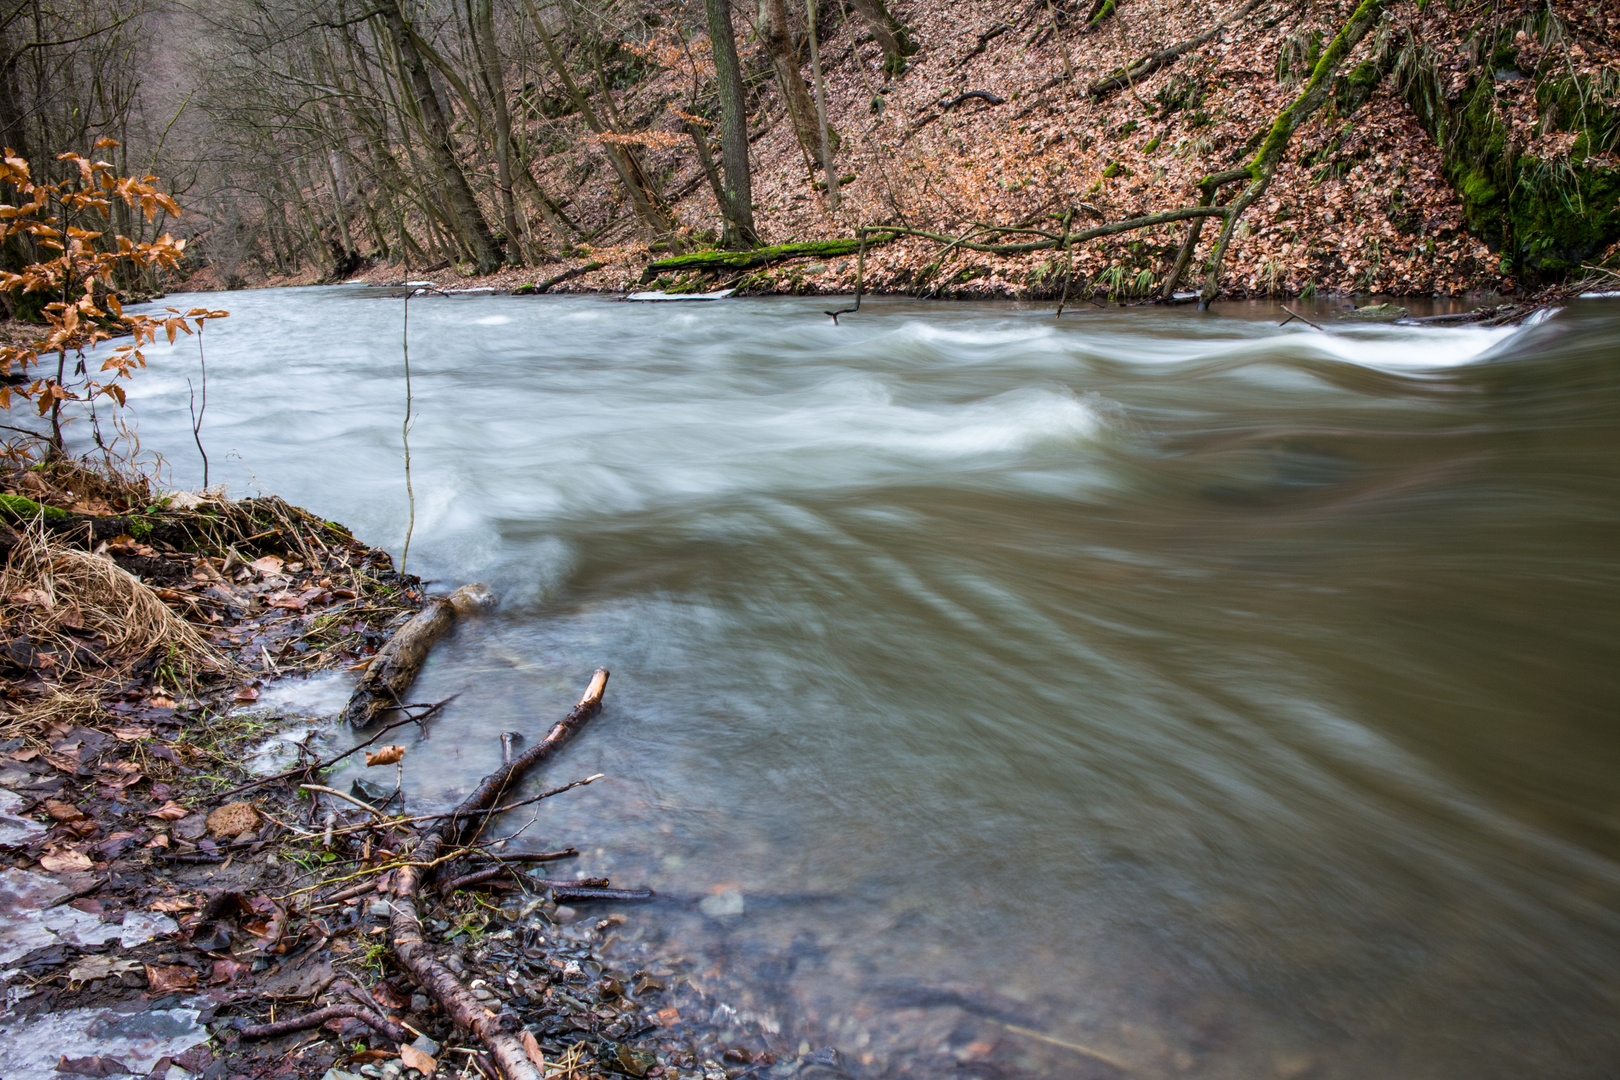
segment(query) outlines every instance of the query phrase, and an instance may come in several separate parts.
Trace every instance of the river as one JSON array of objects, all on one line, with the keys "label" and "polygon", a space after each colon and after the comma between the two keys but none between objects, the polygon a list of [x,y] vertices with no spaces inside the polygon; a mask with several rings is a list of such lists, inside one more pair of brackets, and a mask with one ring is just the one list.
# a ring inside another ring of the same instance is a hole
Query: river
[{"label": "river", "polygon": [[[871,300],[835,327],[814,298],[634,305],[596,297],[412,299],[414,528],[408,567],[444,588],[481,579],[502,603],[437,649],[413,697],[461,696],[405,759],[415,805],[442,806],[498,762],[500,730],[542,731],[570,705],[597,664],[613,670],[606,711],[548,770],[551,783],[603,771],[608,779],[552,802],[524,838],[582,848],[576,871],[691,899],[638,914],[640,929],[702,979],[735,988],[736,1023],[778,1028],[787,1045],[836,1046],[853,1076],[1612,1078],[1620,1060],[1620,301],[1587,301],[1529,329],[1278,325],[1275,306],[1073,311],[1054,324],[1050,307]],[[402,300],[384,290],[341,287],[169,298],[232,311],[207,330],[210,479],[309,506],[400,554],[408,518],[402,465]],[[185,400],[197,342],[184,338],[130,385],[138,433],[182,487],[201,482]]]}]

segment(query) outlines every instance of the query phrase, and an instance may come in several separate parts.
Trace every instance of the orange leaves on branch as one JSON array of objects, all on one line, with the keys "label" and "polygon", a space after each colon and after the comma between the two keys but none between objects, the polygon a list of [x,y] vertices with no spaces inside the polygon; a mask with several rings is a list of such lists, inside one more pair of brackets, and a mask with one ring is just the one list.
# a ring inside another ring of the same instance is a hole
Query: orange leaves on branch
[{"label": "orange leaves on branch", "polygon": [[[90,377],[70,390],[53,377],[43,377],[26,386],[0,389],[0,408],[10,409],[15,395],[35,401],[41,415],[51,414],[55,440],[61,440],[57,409],[61,402],[105,396],[123,406],[126,396],[114,380],[126,378],[146,363],[140,347],[155,341],[161,331],[172,345],[180,332],[190,335],[208,319],[226,317],[226,312],[195,308],[183,314],[172,307],[166,317],[126,315],[114,291],[119,271],[178,270],[186,242],[165,233],[153,241],[141,243],[74,225],[74,216],[91,210],[108,219],[114,198],[154,221],[160,211],[177,217],[182,211],[171,197],[157,188],[157,176],[119,177],[111,164],[66,152],[57,158],[74,166],[77,176],[58,183],[36,183],[28,162],[8,148],[0,159],[0,195],[9,194],[12,200],[0,204],[0,243],[25,236],[24,248],[60,254],[24,267],[20,273],[0,272],[0,291],[25,294],[33,291],[64,297],[45,306],[46,331],[30,343],[0,347],[0,371],[25,373],[46,354],[82,356],[97,343],[120,334],[131,334],[134,343],[118,347],[99,367],[110,376],[104,383]],[[94,145],[99,149],[120,145],[113,139],[100,139]]]}]

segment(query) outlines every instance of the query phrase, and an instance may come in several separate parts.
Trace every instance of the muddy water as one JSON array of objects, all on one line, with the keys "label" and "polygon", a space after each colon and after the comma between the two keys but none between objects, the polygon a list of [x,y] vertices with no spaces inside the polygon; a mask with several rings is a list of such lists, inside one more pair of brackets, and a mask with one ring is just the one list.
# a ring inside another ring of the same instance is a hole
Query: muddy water
[{"label": "muddy water", "polygon": [[[450,585],[484,579],[504,603],[436,652],[415,696],[462,695],[406,760],[416,805],[444,804],[498,761],[500,730],[543,731],[601,663],[613,670],[608,709],[545,777],[554,783],[601,770],[608,779],[546,807],[522,840],[585,850],[571,870],[668,893],[650,933],[729,997],[736,1024],[778,1029],[784,1045],[836,1046],[854,1076],[1601,1077],[1620,1066],[1620,302],[1590,301],[1530,330],[1275,327],[1276,310],[1077,312],[1055,327],[1048,308],[875,302],[834,328],[810,299],[639,306],[600,299],[479,297],[411,301],[416,519],[409,569]],[[234,314],[208,331],[210,390],[204,435],[217,481],[284,494],[400,550],[407,521],[401,455],[400,299],[335,288],[210,296]],[[177,483],[200,479],[183,397],[196,353],[160,348],[134,394],[144,446],[167,456]]]}]

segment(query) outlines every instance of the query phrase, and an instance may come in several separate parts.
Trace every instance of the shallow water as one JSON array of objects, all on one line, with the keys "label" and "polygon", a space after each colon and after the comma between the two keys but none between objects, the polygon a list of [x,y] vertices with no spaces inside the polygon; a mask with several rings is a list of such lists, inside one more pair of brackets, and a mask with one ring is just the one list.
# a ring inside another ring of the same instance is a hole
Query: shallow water
[{"label": "shallow water", "polygon": [[[1620,302],[1591,300],[1529,330],[1276,326],[1276,309],[1078,311],[1055,326],[1049,308],[872,301],[835,328],[812,299],[639,306],[591,297],[411,300],[416,522],[408,569],[440,582],[488,581],[503,605],[437,650],[413,697],[461,696],[405,761],[417,805],[443,804],[498,762],[500,730],[544,731],[601,663],[614,671],[606,711],[548,770],[553,783],[601,770],[609,779],[553,802],[523,836],[539,847],[578,843],[578,871],[666,892],[663,947],[746,983],[735,1008],[792,1042],[838,1046],[854,1075],[1100,1076],[1601,1077],[1620,1064]],[[407,519],[400,447],[402,302],[379,291],[337,287],[208,296],[233,315],[208,329],[210,479],[285,495],[400,553]],[[166,455],[178,484],[201,480],[184,399],[196,342],[156,350],[132,390],[143,447]],[[735,890],[744,914],[709,919],[688,900]]]}]

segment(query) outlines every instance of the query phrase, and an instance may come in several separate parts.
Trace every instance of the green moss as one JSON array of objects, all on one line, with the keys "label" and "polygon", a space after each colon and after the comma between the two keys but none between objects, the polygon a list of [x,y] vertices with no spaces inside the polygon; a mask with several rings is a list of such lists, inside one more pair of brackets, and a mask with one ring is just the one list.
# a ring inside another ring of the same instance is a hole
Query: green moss
[{"label": "green moss", "polygon": [[43,516],[46,521],[67,521],[70,517],[69,513],[58,508],[38,503],[24,497],[0,493],[0,509],[15,519],[27,521]]},{"label": "green moss", "polygon": [[[1444,148],[1442,171],[1458,194],[1468,229],[1501,254],[1510,272],[1529,281],[1560,276],[1620,238],[1620,171],[1592,158],[1620,146],[1620,109],[1606,105],[1603,89],[1594,78],[1551,66],[1535,76],[1537,107],[1556,129],[1577,133],[1569,157],[1551,161],[1517,153],[1497,113],[1494,68],[1514,64],[1511,48],[1494,48],[1490,67],[1475,76],[1454,103],[1438,93],[1439,73],[1421,47],[1409,43],[1397,67],[1404,97],[1436,144]],[[1494,31],[1504,38],[1513,27],[1497,27]]]},{"label": "green moss", "polygon": [[1102,177],[1110,179],[1124,175],[1129,175],[1129,171],[1126,166],[1116,161],[1117,162],[1110,162],[1103,170]]},{"label": "green moss", "polygon": [[1324,83],[1341,64],[1351,48],[1351,36],[1366,20],[1376,18],[1389,0],[1361,0],[1355,11],[1315,61],[1310,79],[1294,102],[1280,112],[1249,166],[1252,175],[1258,179],[1268,166],[1280,160],[1293,134],[1296,113],[1304,102],[1325,91]]},{"label": "green moss", "polygon": [[1385,73],[1384,68],[1375,60],[1366,60],[1355,66],[1347,75],[1339,77],[1335,82],[1334,93],[1335,111],[1341,116],[1347,117],[1359,110],[1370,98]]},{"label": "green moss", "polygon": [[[742,270],[800,258],[829,258],[855,254],[862,248],[859,238],[845,239],[761,247],[745,251],[700,251],[653,262],[646,268],[649,274],[668,272]],[[893,239],[893,234],[874,234],[867,237],[865,246],[872,248]]]},{"label": "green moss", "polygon": [[140,517],[132,517],[129,522],[129,532],[133,538],[140,540],[150,535],[153,530],[150,522]]},{"label": "green moss", "polygon": [[1161,144],[1163,139],[1163,132],[1153,138],[1143,147],[1142,152],[1145,154],[1151,154],[1157,150]]}]

